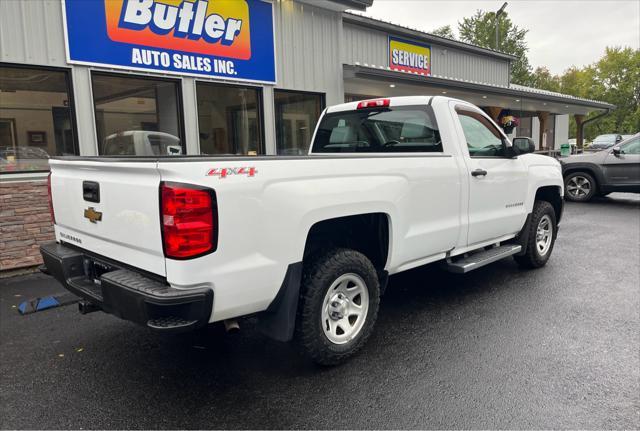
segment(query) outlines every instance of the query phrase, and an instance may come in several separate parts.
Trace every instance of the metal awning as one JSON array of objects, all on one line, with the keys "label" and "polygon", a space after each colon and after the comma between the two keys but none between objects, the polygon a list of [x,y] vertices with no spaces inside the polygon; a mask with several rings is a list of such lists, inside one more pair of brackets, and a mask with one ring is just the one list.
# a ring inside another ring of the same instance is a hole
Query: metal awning
[{"label": "metal awning", "polygon": [[426,94],[430,95],[441,94],[466,100],[480,106],[493,106],[531,112],[544,111],[556,114],[579,114],[584,115],[594,111],[605,111],[615,109],[615,105],[604,102],[576,97],[559,93],[535,89],[518,85],[502,86],[438,76],[428,76],[392,70],[384,67],[380,68],[355,64],[357,65],[344,65],[344,71],[345,93],[349,93],[382,96],[388,96]]}]

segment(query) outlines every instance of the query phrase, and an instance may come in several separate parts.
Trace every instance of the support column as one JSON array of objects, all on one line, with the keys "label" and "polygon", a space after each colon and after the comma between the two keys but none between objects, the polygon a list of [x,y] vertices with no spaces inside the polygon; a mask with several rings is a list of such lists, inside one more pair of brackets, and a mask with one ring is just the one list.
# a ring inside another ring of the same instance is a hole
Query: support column
[{"label": "support column", "polygon": [[265,154],[270,155],[277,155],[276,132],[274,102],[274,86],[265,85],[262,89],[263,91],[263,106],[264,120]]},{"label": "support column", "polygon": [[574,117],[576,124],[576,142],[577,148],[582,149],[583,149],[584,138],[583,133],[584,131],[583,124],[585,120],[585,115],[577,114]]},{"label": "support column", "polygon": [[538,111],[537,114],[540,124],[539,138],[540,146],[540,150],[545,150],[549,148],[549,142],[547,142],[546,135],[548,130],[548,126],[549,112],[545,111]]},{"label": "support column", "polygon": [[495,122],[498,123],[498,117],[503,108],[500,107],[489,106],[485,108],[486,111]]}]

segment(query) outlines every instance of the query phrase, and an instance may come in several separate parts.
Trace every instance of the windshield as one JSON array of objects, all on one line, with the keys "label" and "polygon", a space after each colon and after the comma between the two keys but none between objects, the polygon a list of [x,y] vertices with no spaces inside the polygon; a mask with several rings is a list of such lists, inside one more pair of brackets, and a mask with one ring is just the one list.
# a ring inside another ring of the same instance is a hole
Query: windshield
[{"label": "windshield", "polygon": [[408,106],[377,109],[364,109],[331,113],[324,116],[319,124],[313,145],[313,153],[396,152],[442,152],[442,146],[438,129],[430,107],[412,107]]},{"label": "windshield", "polygon": [[601,135],[595,138],[592,145],[612,145],[615,143],[616,135],[614,134],[610,134],[606,135]]}]

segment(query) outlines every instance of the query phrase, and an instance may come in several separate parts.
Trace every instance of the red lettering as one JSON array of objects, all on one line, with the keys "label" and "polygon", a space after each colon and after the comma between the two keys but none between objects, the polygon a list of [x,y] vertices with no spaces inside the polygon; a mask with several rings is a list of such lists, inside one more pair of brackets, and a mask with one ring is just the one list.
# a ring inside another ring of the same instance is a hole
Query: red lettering
[{"label": "red lettering", "polygon": [[207,171],[206,176],[217,176],[222,179],[228,176],[233,175],[246,175],[249,177],[254,177],[258,172],[255,167],[237,167],[235,168],[213,168]]}]

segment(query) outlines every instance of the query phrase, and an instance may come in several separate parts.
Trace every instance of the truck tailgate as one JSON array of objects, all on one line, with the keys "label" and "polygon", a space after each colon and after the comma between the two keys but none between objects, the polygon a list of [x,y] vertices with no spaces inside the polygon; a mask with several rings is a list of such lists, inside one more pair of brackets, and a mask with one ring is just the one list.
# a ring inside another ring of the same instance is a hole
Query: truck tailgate
[{"label": "truck tailgate", "polygon": [[[163,250],[159,211],[159,190],[160,176],[155,162],[100,162],[80,160],[50,160],[51,172],[51,188],[55,218],[56,239],[82,248],[89,251],[159,275],[165,276],[165,262]],[[100,197],[90,193],[97,189]]]}]

